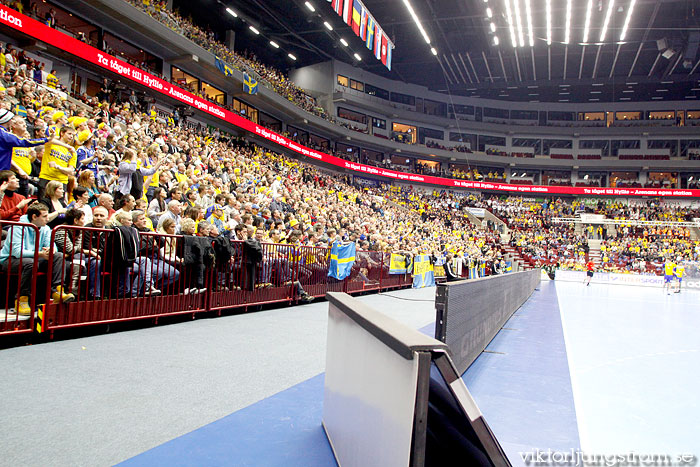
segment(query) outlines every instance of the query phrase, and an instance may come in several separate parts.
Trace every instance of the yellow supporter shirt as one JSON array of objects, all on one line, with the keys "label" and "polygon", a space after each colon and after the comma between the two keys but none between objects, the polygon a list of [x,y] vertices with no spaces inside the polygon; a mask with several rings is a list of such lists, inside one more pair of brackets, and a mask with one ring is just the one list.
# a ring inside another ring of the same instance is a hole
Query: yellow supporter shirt
[{"label": "yellow supporter shirt", "polygon": [[32,170],[33,148],[27,147],[14,147],[12,150],[12,162],[16,163],[27,175],[30,175]]},{"label": "yellow supporter shirt", "polygon": [[59,79],[54,75],[50,73],[49,73],[47,77],[47,86],[53,89],[57,88],[59,83]]},{"label": "yellow supporter shirt", "polygon": [[50,167],[49,163],[53,161],[59,166],[66,168],[69,167],[75,168],[77,163],[77,154],[64,147],[55,145],[46,145],[41,165],[40,178],[47,180],[55,180],[67,185],[68,180],[68,175],[55,168]]}]

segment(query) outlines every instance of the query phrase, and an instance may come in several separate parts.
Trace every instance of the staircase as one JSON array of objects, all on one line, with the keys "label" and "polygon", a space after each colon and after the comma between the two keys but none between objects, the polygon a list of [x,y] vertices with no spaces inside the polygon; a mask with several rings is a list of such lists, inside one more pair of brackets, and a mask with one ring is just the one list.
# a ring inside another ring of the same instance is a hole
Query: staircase
[{"label": "staircase", "polygon": [[503,249],[506,260],[512,261],[513,271],[518,271],[529,270],[534,269],[533,265],[528,261],[519,253],[515,247],[513,247],[506,243],[503,244]]},{"label": "staircase", "polygon": [[596,240],[590,239],[588,242],[589,248],[588,257],[589,261],[593,262],[597,271],[602,264],[602,256],[600,248],[601,242],[600,240]]}]

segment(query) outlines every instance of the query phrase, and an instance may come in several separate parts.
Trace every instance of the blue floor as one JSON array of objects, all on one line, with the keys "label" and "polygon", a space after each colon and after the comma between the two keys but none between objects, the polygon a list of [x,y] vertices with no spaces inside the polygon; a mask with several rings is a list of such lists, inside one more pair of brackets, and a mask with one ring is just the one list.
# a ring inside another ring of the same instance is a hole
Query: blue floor
[{"label": "blue floor", "polygon": [[119,464],[123,466],[278,466],[336,466],[331,449],[321,425],[323,392],[323,373],[308,380],[192,432],[175,439]]},{"label": "blue floor", "polygon": [[522,465],[520,453],[538,449],[565,451],[580,448],[573,395],[558,301],[554,283],[542,282],[539,290],[535,291],[529,300],[515,313],[487,348],[487,352],[481,354],[462,377],[494,433],[514,465]]}]

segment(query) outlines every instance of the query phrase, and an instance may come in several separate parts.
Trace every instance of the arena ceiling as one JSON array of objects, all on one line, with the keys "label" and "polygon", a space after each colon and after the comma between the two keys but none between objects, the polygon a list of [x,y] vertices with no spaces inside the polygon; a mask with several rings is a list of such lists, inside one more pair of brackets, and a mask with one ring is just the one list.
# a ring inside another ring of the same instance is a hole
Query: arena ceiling
[{"label": "arena ceiling", "polygon": [[[311,11],[302,0],[175,0],[175,6],[201,24],[207,24],[222,37],[226,29],[236,30],[236,50],[251,50],[262,59],[283,69],[316,63],[333,58],[357,65],[379,75],[427,86],[433,90],[461,95],[516,101],[551,102],[591,102],[673,100],[700,100],[700,20],[700,0],[409,0],[431,41],[429,46],[408,11],[404,0],[363,0],[367,8],[395,43],[391,71],[371,56],[363,43],[335,13],[327,0],[309,0],[315,11]],[[235,18],[226,13],[226,7],[240,15]],[[280,50],[269,46],[270,39],[280,45]],[[259,30],[260,36],[249,31],[250,24]],[[353,53],[359,53],[364,59],[357,62]],[[341,36],[348,42],[347,48],[339,42]],[[333,27],[332,32],[323,25],[325,20]],[[291,60],[287,53],[292,53],[298,60]]]}]

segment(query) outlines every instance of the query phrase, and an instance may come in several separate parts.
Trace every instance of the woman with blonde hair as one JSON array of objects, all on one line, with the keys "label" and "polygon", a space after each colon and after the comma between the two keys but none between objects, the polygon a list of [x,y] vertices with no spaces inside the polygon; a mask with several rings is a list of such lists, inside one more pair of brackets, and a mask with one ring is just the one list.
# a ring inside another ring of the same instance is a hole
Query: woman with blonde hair
[{"label": "woman with blonde hair", "polygon": [[44,193],[45,197],[40,201],[49,208],[48,223],[47,225],[51,228],[64,223],[65,215],[67,208],[65,200],[63,183],[53,180],[47,183]]},{"label": "woman with blonde hair", "polygon": [[89,197],[89,205],[92,209],[97,206],[97,198],[101,192],[97,187],[94,173],[91,170],[87,169],[80,173],[77,181],[77,185],[84,188],[88,191]]}]

